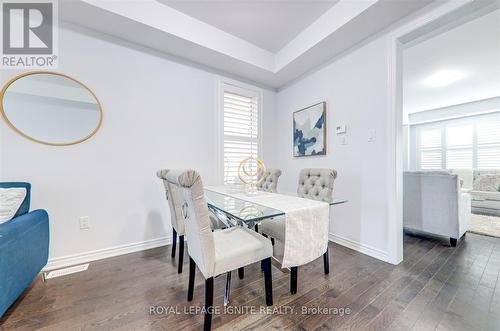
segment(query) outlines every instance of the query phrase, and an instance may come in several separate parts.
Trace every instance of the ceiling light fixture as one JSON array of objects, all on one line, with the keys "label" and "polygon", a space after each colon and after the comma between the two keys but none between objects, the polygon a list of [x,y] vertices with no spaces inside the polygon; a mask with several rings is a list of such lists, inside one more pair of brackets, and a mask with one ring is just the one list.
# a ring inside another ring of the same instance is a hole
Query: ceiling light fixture
[{"label": "ceiling light fixture", "polygon": [[463,72],[454,70],[440,70],[423,80],[422,83],[423,85],[431,87],[444,87],[449,85],[463,78],[465,75]]}]

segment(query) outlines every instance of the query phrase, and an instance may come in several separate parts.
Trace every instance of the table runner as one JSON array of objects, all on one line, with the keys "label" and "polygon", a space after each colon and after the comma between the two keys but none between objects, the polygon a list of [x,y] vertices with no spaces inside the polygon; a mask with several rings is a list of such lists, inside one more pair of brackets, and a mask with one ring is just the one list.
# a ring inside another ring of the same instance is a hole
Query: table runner
[{"label": "table runner", "polygon": [[248,195],[243,192],[235,192],[230,188],[226,186],[207,186],[205,189],[253,203],[280,210],[285,212],[285,231],[284,254],[282,264],[283,268],[287,267],[298,266],[308,263],[322,256],[326,251],[328,244],[329,220],[329,204],[324,202],[301,198],[294,196],[258,191],[257,195]]}]

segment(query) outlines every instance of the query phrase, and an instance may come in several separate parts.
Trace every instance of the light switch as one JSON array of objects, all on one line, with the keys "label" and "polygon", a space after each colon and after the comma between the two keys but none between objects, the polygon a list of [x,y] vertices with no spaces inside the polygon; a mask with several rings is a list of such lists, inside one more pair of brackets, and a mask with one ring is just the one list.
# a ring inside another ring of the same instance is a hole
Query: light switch
[{"label": "light switch", "polygon": [[337,135],[344,134],[347,132],[347,126],[344,124],[340,124],[342,125],[339,125],[335,127],[335,131]]},{"label": "light switch", "polygon": [[375,142],[376,140],[376,130],[369,130],[368,135],[368,142]]},{"label": "light switch", "polygon": [[90,229],[90,217],[86,216],[83,216],[79,218],[79,223],[81,231],[82,230],[86,229]]}]

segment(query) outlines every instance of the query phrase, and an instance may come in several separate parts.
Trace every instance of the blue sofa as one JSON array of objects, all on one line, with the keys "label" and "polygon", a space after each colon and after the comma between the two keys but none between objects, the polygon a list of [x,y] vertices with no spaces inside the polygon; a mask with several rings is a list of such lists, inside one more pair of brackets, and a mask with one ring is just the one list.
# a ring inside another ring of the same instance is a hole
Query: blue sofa
[{"label": "blue sofa", "polygon": [[49,218],[46,210],[36,210],[29,213],[30,201],[30,195],[31,185],[27,183],[14,182],[10,183],[0,183],[0,188],[25,187],[27,191],[27,195],[20,208],[13,219],[0,225],[0,318],[23,292],[47,263],[48,259],[49,237]]}]

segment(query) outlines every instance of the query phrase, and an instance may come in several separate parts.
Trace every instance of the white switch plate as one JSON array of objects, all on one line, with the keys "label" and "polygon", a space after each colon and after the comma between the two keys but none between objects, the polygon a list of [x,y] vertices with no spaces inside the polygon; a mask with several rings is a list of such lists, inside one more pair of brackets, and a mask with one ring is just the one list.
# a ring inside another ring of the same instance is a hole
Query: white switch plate
[{"label": "white switch plate", "polygon": [[369,130],[368,135],[368,142],[375,142],[376,140],[376,130]]},{"label": "white switch plate", "polygon": [[335,131],[337,135],[341,134],[345,134],[347,129],[346,125],[344,124],[340,124],[342,125],[337,125],[335,129]]},{"label": "white switch plate", "polygon": [[90,229],[90,217],[86,216],[83,216],[79,218],[79,223],[80,229]]}]

